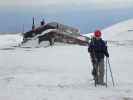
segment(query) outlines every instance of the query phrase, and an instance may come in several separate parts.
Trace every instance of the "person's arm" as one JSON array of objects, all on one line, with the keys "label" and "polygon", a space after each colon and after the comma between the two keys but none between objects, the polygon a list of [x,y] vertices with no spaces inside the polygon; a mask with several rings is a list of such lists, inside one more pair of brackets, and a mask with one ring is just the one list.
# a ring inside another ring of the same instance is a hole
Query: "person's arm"
[{"label": "person's arm", "polygon": [[106,45],[105,47],[105,52],[104,53],[106,57],[110,57],[109,56],[108,50]]},{"label": "person's arm", "polygon": [[95,49],[93,43],[92,42],[89,44],[88,51],[90,53],[90,57],[92,62],[95,63],[98,61],[95,54]]},{"label": "person's arm", "polygon": [[88,46],[88,52],[91,53],[93,49],[93,46],[91,41],[90,44]]}]

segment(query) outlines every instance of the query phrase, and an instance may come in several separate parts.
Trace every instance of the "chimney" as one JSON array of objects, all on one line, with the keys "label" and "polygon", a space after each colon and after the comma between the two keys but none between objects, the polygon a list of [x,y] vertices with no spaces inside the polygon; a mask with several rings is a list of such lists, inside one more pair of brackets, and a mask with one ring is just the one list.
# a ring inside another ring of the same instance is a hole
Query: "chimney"
[{"label": "chimney", "polygon": [[34,17],[33,18],[32,29],[33,31],[35,28]]}]

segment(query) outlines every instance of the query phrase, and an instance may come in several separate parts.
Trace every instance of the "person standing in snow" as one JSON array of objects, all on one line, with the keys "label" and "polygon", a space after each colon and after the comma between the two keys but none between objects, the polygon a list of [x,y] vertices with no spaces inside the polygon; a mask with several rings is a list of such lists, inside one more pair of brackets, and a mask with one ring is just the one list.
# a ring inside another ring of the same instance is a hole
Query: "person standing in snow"
[{"label": "person standing in snow", "polygon": [[109,57],[109,55],[105,41],[102,40],[101,36],[102,34],[100,30],[96,30],[94,33],[94,35],[90,42],[88,46],[88,51],[90,54],[91,59],[93,67],[92,74],[94,78],[95,82],[95,84],[104,85],[105,85],[104,80],[104,59],[105,55],[107,57]]}]

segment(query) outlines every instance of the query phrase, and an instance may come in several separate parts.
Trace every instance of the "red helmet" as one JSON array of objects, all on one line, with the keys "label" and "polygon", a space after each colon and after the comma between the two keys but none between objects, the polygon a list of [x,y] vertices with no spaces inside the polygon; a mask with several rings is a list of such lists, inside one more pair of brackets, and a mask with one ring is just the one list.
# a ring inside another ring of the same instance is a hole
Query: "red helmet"
[{"label": "red helmet", "polygon": [[102,34],[100,30],[96,30],[94,33],[94,36],[97,37],[101,37],[101,33]]}]

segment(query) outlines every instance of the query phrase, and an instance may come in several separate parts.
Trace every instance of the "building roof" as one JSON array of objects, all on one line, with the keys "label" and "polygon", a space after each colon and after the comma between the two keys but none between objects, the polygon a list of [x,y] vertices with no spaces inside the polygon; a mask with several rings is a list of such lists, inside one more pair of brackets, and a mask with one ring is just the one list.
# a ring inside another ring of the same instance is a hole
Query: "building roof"
[{"label": "building roof", "polygon": [[72,27],[62,24],[61,24],[57,22],[51,22],[46,25],[48,25],[52,27],[55,27],[57,29],[62,30],[66,32],[70,32],[68,33],[72,32],[70,33],[75,33],[79,34],[79,32],[80,34],[79,29]]},{"label": "building roof", "polygon": [[63,34],[74,36],[79,36],[80,34],[79,30],[75,28],[65,25],[61,24],[57,22],[52,22],[48,23],[44,25],[38,27],[33,30],[27,31],[29,32],[24,33],[24,36],[25,38],[32,37],[35,35],[36,35],[40,34],[48,29],[57,29],[58,30]]}]

